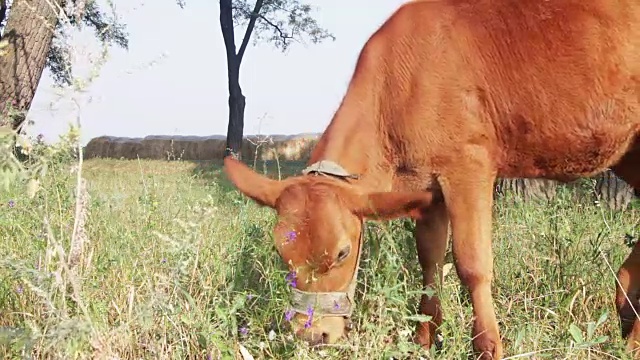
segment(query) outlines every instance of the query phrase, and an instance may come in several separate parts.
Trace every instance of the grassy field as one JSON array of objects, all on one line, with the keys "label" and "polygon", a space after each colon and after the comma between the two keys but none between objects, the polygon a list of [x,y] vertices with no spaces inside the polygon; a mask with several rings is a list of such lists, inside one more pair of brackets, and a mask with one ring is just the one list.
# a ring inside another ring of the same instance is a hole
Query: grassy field
[{"label": "grassy field", "polygon": [[[61,359],[237,359],[240,343],[257,359],[378,359],[435,358],[410,343],[419,296],[420,272],[409,220],[369,224],[357,292],[357,307],[351,336],[335,346],[312,349],[293,340],[284,317],[290,292],[285,281],[286,269],[277,256],[270,233],[275,218],[273,212],[258,207],[235,192],[220,174],[219,164],[197,164],[186,162],[93,160],[84,163],[83,174],[88,183],[86,239],[79,267],[69,268],[67,255],[74,226],[76,175],[63,165],[51,170],[34,200],[24,196],[21,187],[1,194],[0,229],[0,357],[4,359]],[[507,357],[530,359],[626,359],[613,303],[614,273],[628,253],[625,238],[639,237],[640,207],[622,212],[610,212],[566,189],[551,203],[514,203],[501,200],[496,204],[494,222],[495,283],[494,296]],[[446,344],[438,359],[467,359],[470,353],[471,305],[453,270],[440,290],[446,315],[442,329]],[[299,169],[301,164],[284,164],[283,176]],[[274,164],[258,168],[278,177]]]}]

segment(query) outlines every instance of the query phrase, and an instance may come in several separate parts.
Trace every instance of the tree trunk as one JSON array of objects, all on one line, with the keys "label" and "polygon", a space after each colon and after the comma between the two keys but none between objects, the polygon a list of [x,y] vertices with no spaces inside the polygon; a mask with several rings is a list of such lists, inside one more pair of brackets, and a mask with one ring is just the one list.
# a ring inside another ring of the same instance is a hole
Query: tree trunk
[{"label": "tree trunk", "polygon": [[238,159],[242,158],[241,150],[242,148],[244,121],[245,99],[239,84],[239,72],[229,71],[229,83],[230,93],[228,101],[229,107],[229,111],[228,126],[226,144],[227,151],[225,152],[225,156],[232,152]]},{"label": "tree trunk", "polygon": [[556,193],[557,182],[555,181],[544,179],[520,179],[522,178],[508,179],[503,178],[497,180],[495,188],[494,195],[499,196],[504,196],[508,194],[525,201],[535,198],[540,198],[550,200],[554,198]]},{"label": "tree trunk", "polygon": [[257,19],[262,8],[264,0],[257,0],[252,11],[243,39],[237,53],[236,54],[233,15],[233,7],[232,0],[220,0],[220,23],[226,51],[228,71],[229,102],[229,116],[226,145],[226,150],[223,156],[233,154],[240,160],[242,156],[241,151],[242,147],[244,124],[245,97],[242,92],[239,81],[240,67],[246,49]]},{"label": "tree trunk", "polygon": [[236,54],[233,15],[233,7],[232,0],[220,0],[220,24],[225,46],[227,61],[229,97],[228,101],[229,109],[229,114],[225,156],[232,154],[241,160],[241,153],[244,122],[244,118],[245,98],[242,92],[239,81],[240,66],[242,58],[242,54]]},{"label": "tree trunk", "polygon": [[33,99],[39,82],[44,69],[58,19],[57,14],[53,7],[60,1],[36,0],[14,0],[8,17],[6,26],[1,41],[8,45],[1,50],[3,54],[0,58],[0,125],[12,124],[13,129],[20,130]]},{"label": "tree trunk", "polygon": [[634,194],[634,191],[632,187],[624,181],[616,176],[612,171],[608,170],[596,176],[595,193],[596,197],[600,202],[602,204],[613,210],[624,210],[630,203]]},{"label": "tree trunk", "polygon": [[[7,0],[0,0],[0,28],[2,27],[5,21],[8,8]],[[1,28],[0,30],[1,32]]]}]

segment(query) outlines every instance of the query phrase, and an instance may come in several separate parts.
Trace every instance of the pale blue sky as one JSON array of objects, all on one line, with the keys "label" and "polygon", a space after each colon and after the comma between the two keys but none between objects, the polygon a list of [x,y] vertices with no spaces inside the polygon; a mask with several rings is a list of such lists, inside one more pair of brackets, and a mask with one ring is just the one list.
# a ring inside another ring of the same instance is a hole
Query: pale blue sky
[{"label": "pale blue sky", "polygon": [[[82,104],[83,144],[94,137],[104,135],[138,137],[149,135],[192,135],[203,136],[226,133],[228,115],[226,61],[219,21],[219,3],[215,0],[187,0],[186,8],[181,10],[173,0],[114,0],[118,14],[127,25],[130,36],[130,51],[113,48],[99,78],[92,83],[84,97],[92,101]],[[310,0],[317,7],[316,18],[321,26],[329,29],[338,39],[317,45],[295,43],[285,55],[268,44],[248,47],[243,63],[240,81],[247,99],[244,134],[288,134],[323,131],[343,96],[360,50],[368,38],[404,0]],[[29,134],[43,133],[49,141],[68,129],[68,123],[74,116],[68,94],[59,98],[47,71],[41,80],[29,117],[36,122]],[[74,44],[81,55],[86,44],[91,51],[99,50],[91,36],[79,36]]]}]

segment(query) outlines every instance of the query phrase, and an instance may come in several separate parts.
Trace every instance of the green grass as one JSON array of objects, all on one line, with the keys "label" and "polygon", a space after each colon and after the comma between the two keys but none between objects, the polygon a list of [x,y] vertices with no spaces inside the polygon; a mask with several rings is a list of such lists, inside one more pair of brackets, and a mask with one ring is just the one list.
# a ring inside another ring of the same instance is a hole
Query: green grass
[{"label": "green grass", "polygon": [[[76,175],[61,165],[50,172],[36,198],[26,198],[19,187],[0,195],[0,327],[0,356],[4,359],[22,359],[25,351],[37,359],[176,359],[237,358],[239,343],[258,359],[351,359],[415,358],[418,348],[411,343],[421,278],[409,221],[369,222],[358,287],[353,331],[336,346],[312,349],[292,339],[284,319],[289,293],[284,277],[287,271],[275,252],[270,232],[276,216],[268,209],[260,208],[239,195],[221,175],[219,163],[90,160],[83,167],[90,194],[86,230],[88,241],[82,254],[82,264],[75,272],[66,270],[66,257],[74,223]],[[624,242],[625,234],[638,237],[640,217],[638,208],[616,213],[591,204],[587,199],[575,200],[574,190],[565,190],[552,203],[512,203],[501,200],[496,204],[494,222],[495,283],[493,292],[507,357],[522,354],[523,359],[589,359],[626,358],[613,303],[614,277],[607,263],[616,271],[629,251]],[[467,295],[452,270],[439,291],[443,301],[445,320],[442,329],[446,342],[439,359],[466,359],[470,353],[471,309]],[[303,164],[283,164],[283,176],[299,171]],[[277,177],[277,164],[258,165],[258,169]],[[12,209],[6,205],[10,199],[16,202]],[[424,358],[434,358],[430,353],[420,352]],[[604,322],[594,325],[604,315]]]}]

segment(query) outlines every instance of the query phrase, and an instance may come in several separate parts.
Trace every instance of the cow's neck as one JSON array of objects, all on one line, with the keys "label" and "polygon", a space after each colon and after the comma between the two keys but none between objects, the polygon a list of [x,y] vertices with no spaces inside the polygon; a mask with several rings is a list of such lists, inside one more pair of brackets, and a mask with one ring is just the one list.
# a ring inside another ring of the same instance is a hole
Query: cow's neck
[{"label": "cow's neck", "polygon": [[388,163],[384,160],[383,144],[379,135],[380,121],[379,103],[374,86],[375,79],[367,79],[362,76],[355,75],[350,84],[347,93],[329,125],[319,140],[311,155],[309,164],[324,160],[330,160],[339,164],[349,172],[360,176],[357,184],[369,189],[381,191],[390,190],[391,180]]}]

